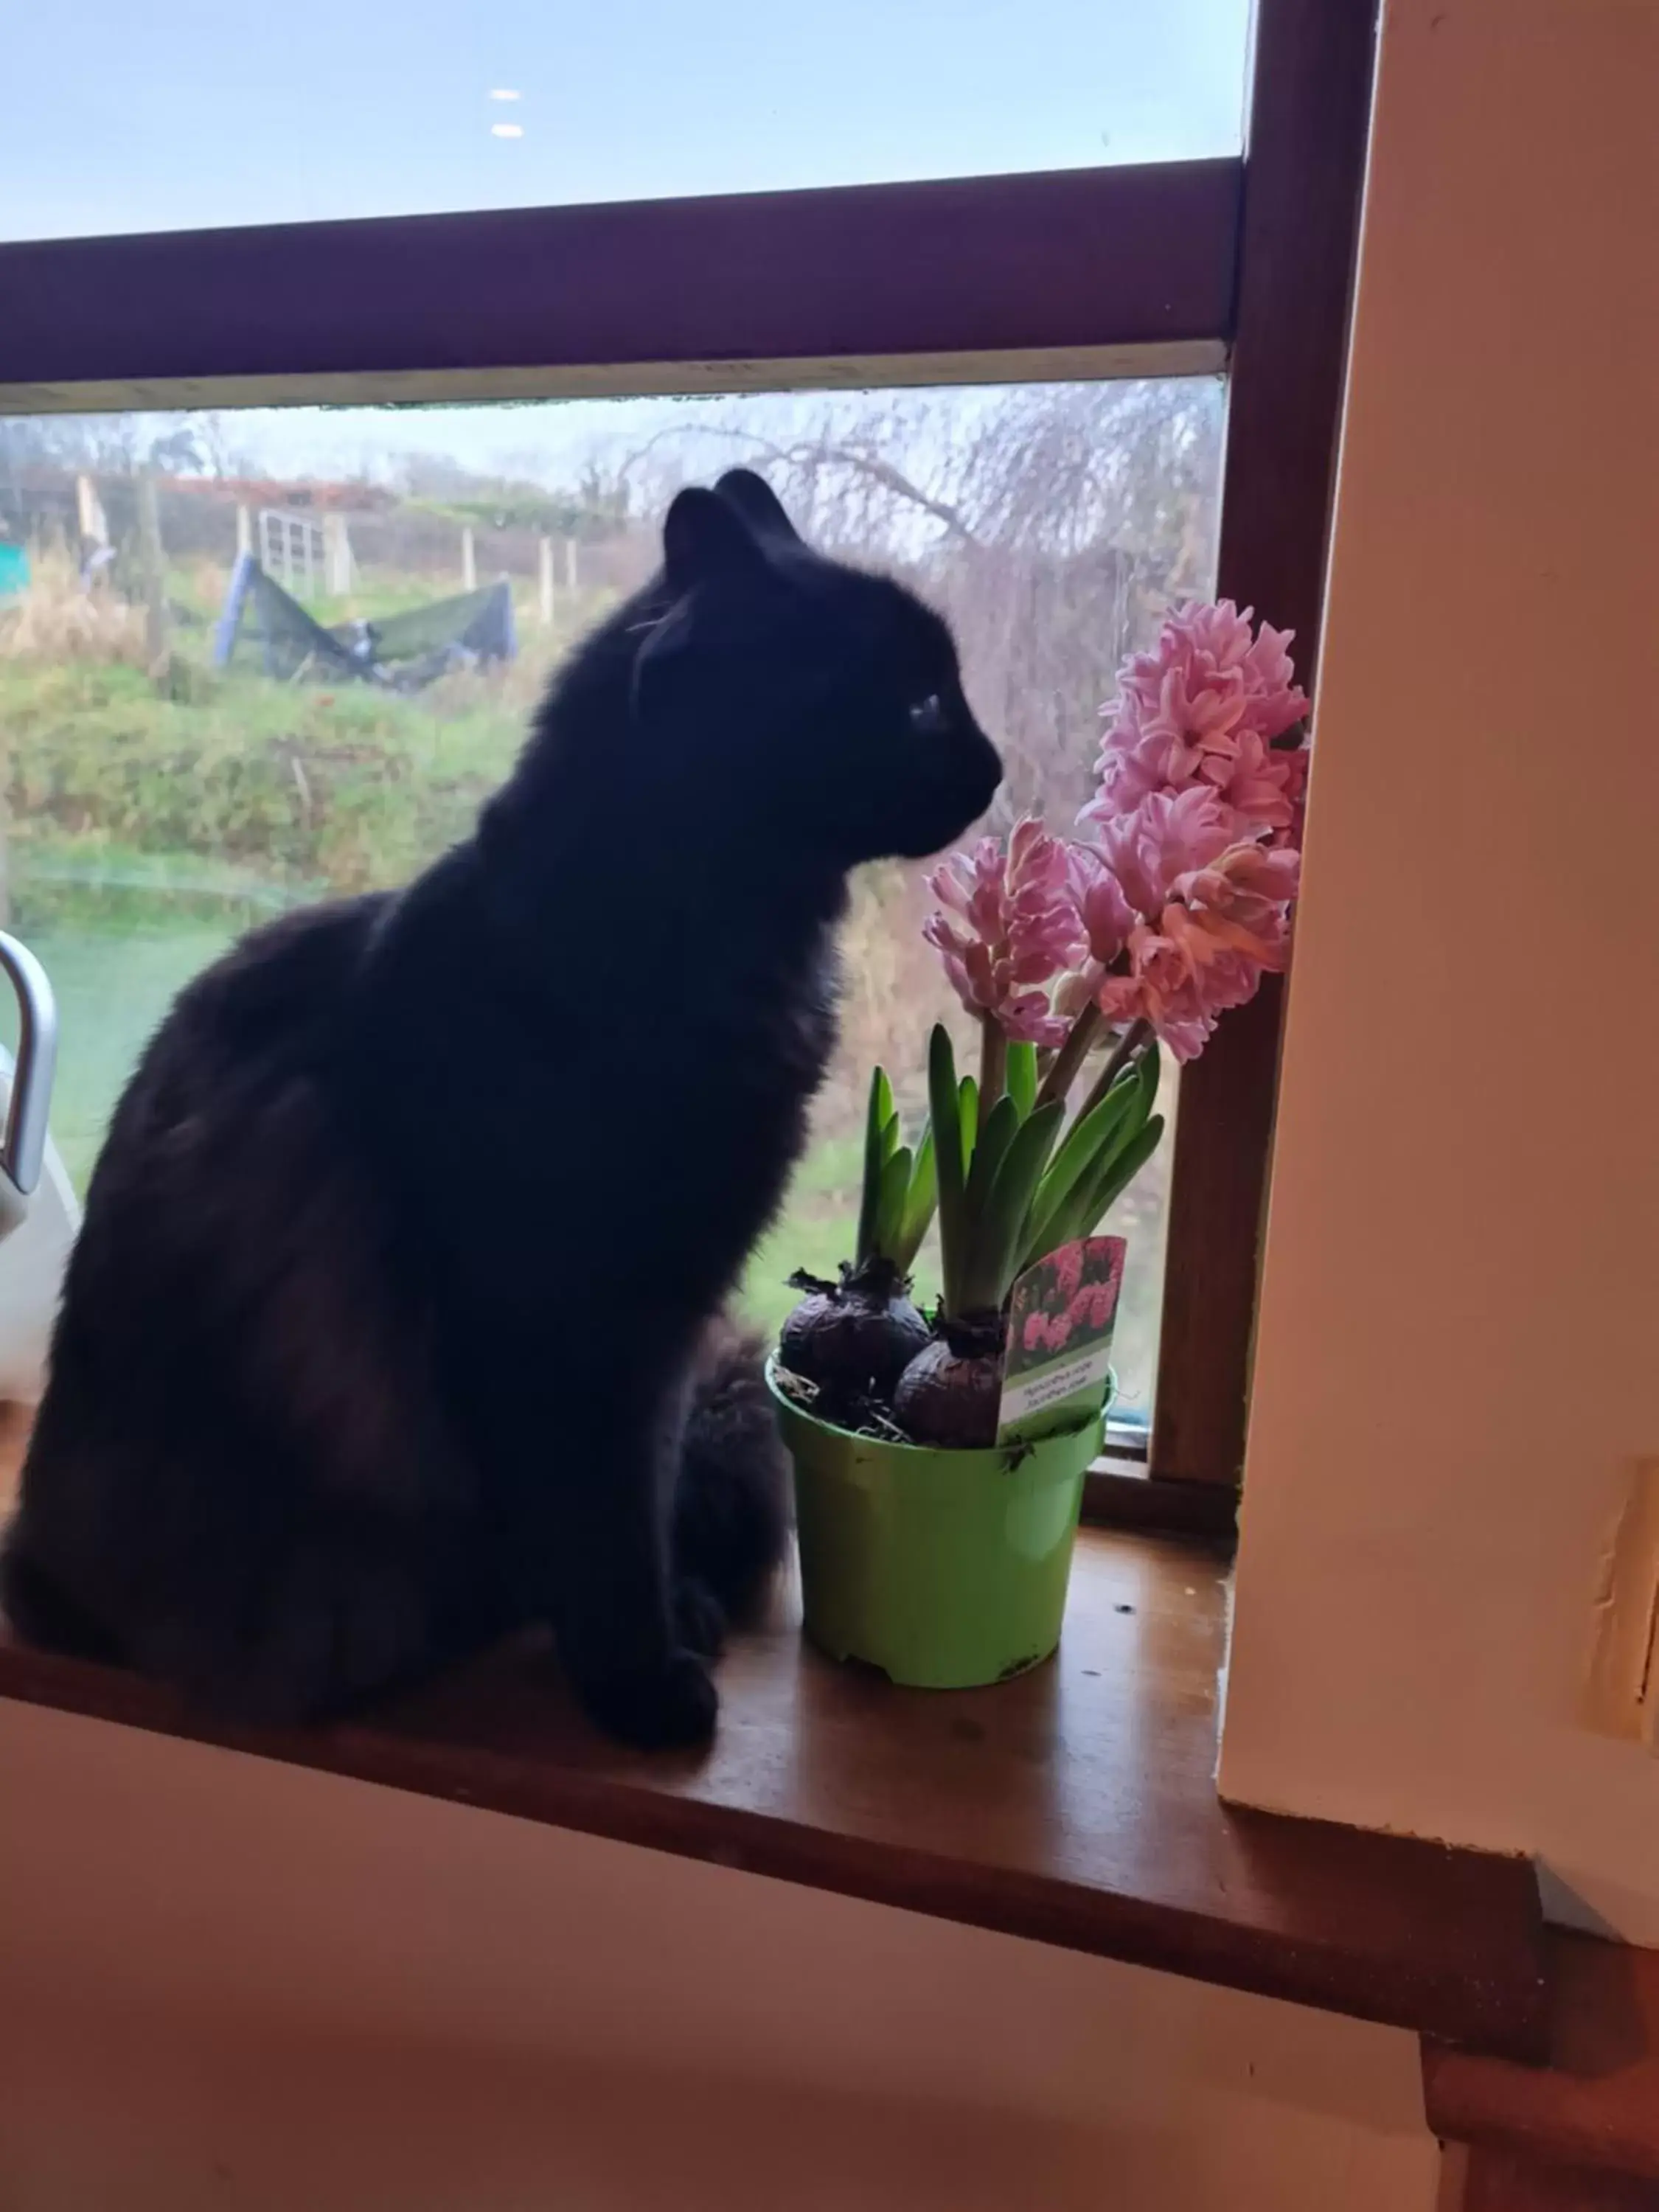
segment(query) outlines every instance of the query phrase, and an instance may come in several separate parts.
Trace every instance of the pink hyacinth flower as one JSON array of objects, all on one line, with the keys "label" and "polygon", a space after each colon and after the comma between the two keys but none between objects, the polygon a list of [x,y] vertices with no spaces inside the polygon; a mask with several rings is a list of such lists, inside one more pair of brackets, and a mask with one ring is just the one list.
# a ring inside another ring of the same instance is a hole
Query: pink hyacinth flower
[{"label": "pink hyacinth flower", "polygon": [[1191,911],[1171,903],[1159,928],[1139,923],[1131,939],[1129,973],[1103,979],[1097,1000],[1107,1018],[1120,1024],[1144,1019],[1181,1063],[1194,1059],[1207,1043],[1219,1014],[1253,998],[1268,966],[1282,964],[1282,959],[1267,963],[1215,940],[1195,924]]},{"label": "pink hyacinth flower", "polygon": [[1046,986],[1084,956],[1086,945],[1066,846],[1029,817],[1017,825],[1004,848],[996,839],[981,839],[970,854],[955,854],[927,879],[941,907],[924,925],[924,936],[939,952],[951,984],[969,1012],[994,1019],[1010,1038],[1049,1048],[1063,1042],[1066,1024],[1052,1011]]},{"label": "pink hyacinth flower", "polygon": [[1109,1280],[1085,1285],[1068,1305],[1067,1316],[1073,1328],[1103,1329],[1113,1320],[1116,1299],[1115,1287]]},{"label": "pink hyacinth flower", "polygon": [[1155,791],[1125,815],[1109,814],[1100,822],[1099,854],[1132,915],[1151,920],[1160,915],[1179,878],[1207,866],[1233,843],[1237,831],[1229,811],[1215,792],[1200,784],[1179,792]]},{"label": "pink hyacinth flower", "polygon": [[1288,945],[1288,907],[1297,895],[1301,856],[1291,848],[1267,848],[1251,842],[1231,847],[1211,864],[1176,879],[1173,899],[1161,917],[1164,933],[1182,944],[1194,963],[1209,965],[1224,951],[1235,953],[1276,972],[1285,967]]},{"label": "pink hyacinth flower", "polygon": [[1119,879],[1100,853],[1088,846],[1072,846],[1068,856],[1073,895],[1086,944],[1088,959],[1104,969],[1118,957],[1127,942],[1136,915]]},{"label": "pink hyacinth flower", "polygon": [[1080,1244],[1075,1243],[1062,1248],[1052,1256],[1052,1263],[1058,1295],[1069,1304],[1076,1293],[1081,1280],[1083,1263],[1083,1251]]},{"label": "pink hyacinth flower", "polygon": [[1109,822],[1159,791],[1181,791],[1201,783],[1215,792],[1230,811],[1234,837],[1266,831],[1280,838],[1293,830],[1305,778],[1305,758],[1299,750],[1272,748],[1307,712],[1307,696],[1296,685],[1287,647],[1292,635],[1264,624],[1253,635],[1252,612],[1224,601],[1182,605],[1167,616],[1153,651],[1132,656],[1119,673],[1119,690],[1099,757],[1100,791],[1084,818]]}]

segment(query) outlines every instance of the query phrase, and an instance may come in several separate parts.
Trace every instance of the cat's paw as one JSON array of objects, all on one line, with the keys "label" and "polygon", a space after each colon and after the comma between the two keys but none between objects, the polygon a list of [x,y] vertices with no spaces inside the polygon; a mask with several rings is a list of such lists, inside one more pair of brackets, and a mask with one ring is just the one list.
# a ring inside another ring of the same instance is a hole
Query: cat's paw
[{"label": "cat's paw", "polygon": [[692,1746],[706,1741],[714,1732],[718,1715],[718,1694],[702,1661],[688,1650],[673,1652],[660,1668],[586,1680],[580,1686],[582,1700],[592,1719],[606,1733],[633,1747],[650,1750]]},{"label": "cat's paw", "polygon": [[727,1626],[726,1614],[718,1599],[704,1583],[694,1577],[684,1577],[677,1583],[674,1601],[676,1632],[684,1647],[706,1660],[718,1659],[724,1648]]}]

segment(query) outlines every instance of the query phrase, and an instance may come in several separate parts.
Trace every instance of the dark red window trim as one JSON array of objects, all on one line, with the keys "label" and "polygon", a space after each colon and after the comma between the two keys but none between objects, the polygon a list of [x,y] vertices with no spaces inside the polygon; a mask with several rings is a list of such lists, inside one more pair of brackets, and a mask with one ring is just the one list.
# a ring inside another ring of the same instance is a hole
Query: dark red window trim
[{"label": "dark red window trim", "polygon": [[1241,185],[1240,163],[1221,161],[797,192],[0,246],[0,400],[30,386],[177,386],[193,394],[223,380],[370,379],[384,374],[678,368],[750,361],[777,364],[1097,349],[1200,349],[1231,334]]}]

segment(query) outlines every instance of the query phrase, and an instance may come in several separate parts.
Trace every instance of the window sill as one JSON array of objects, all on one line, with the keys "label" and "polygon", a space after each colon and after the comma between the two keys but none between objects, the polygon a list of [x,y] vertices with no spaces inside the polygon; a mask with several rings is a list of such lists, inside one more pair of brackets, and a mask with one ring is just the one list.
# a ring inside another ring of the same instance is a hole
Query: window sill
[{"label": "window sill", "polygon": [[642,1757],[599,1741],[572,1711],[544,1650],[509,1648],[357,1723],[307,1732],[220,1731],[185,1713],[171,1694],[138,1678],[0,1642],[0,1696],[285,1760],[1419,2031],[1449,2045],[1524,2059],[1541,2057],[1546,2040],[1541,1923],[1534,1877],[1527,1862],[1230,1808],[1213,1789],[1227,1598],[1225,1565],[1201,1543],[1086,1527],[1080,1536],[1064,1644],[1056,1661],[1016,1681],[951,1695],[896,1691],[872,1674],[832,1665],[804,1644],[789,1601],[765,1632],[741,1640],[721,1665],[722,1727],[708,1755]]},{"label": "window sill", "polygon": [[[1619,2202],[1659,2203],[1659,1953],[1557,1930],[1550,1938],[1551,2036],[1547,2064],[1539,2068],[1425,2045],[1423,2058],[1425,2113],[1435,2134],[1522,2164],[1606,2174],[1652,2185],[1650,2194],[1625,2193]],[[1589,2202],[1588,2191],[1559,2201]]]},{"label": "window sill", "polygon": [[1081,1514],[1085,1522],[1209,1542],[1229,1556],[1237,1540],[1238,1492],[1231,1485],[1164,1477],[1151,1474],[1145,1462],[1109,1450],[1086,1475]]}]

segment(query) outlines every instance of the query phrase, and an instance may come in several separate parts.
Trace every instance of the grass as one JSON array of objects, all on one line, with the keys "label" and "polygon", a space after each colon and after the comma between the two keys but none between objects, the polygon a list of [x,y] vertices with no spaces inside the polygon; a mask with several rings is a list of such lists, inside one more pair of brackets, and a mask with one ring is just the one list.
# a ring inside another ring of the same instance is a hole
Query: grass
[{"label": "grass", "polygon": [[143,671],[119,664],[47,663],[0,658],[0,712],[15,850],[69,842],[166,857],[186,854],[252,867],[270,879],[351,891],[404,879],[468,828],[482,798],[506,773],[523,738],[523,710],[503,683],[473,676],[462,687],[451,679],[416,701],[355,684],[331,690],[279,685],[240,673],[218,675],[180,663],[161,692]]}]

